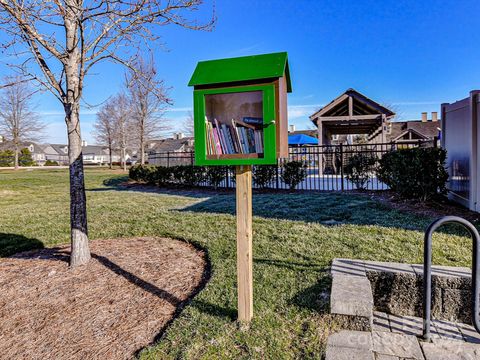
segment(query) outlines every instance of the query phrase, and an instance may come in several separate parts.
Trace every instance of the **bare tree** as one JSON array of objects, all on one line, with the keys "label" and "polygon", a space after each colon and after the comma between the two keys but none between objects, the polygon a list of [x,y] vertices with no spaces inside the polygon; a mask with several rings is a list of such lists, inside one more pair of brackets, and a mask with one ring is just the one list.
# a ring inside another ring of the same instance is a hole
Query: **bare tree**
[{"label": "bare tree", "polygon": [[96,141],[100,144],[107,146],[109,151],[109,168],[112,169],[113,161],[113,150],[116,145],[117,135],[117,123],[115,107],[111,100],[102,106],[99,111],[96,115],[96,120],[93,126],[94,128],[93,135]]},{"label": "bare tree", "polygon": [[167,96],[167,89],[164,84],[164,81],[158,78],[156,69],[153,60],[147,61],[143,58],[139,58],[135,64],[135,71],[130,71],[126,77],[126,85],[128,92],[132,110],[132,130],[135,138],[135,142],[139,148],[141,164],[145,164],[145,149],[147,141],[165,131],[171,128],[164,116],[166,107],[171,104],[171,100]]},{"label": "bare tree", "polygon": [[194,117],[192,111],[187,112],[187,116],[184,120],[182,125],[181,130],[186,136],[193,136],[194,132]]},{"label": "bare tree", "polygon": [[14,161],[15,168],[18,169],[19,165],[19,157],[22,142],[29,140],[33,141],[39,139],[43,126],[34,110],[34,106],[32,102],[32,97],[36,91],[29,82],[25,82],[20,76],[8,76],[3,79],[3,84],[8,84],[2,88],[0,96],[0,133],[6,137],[11,143],[15,154]]},{"label": "bare tree", "polygon": [[131,110],[130,104],[127,97],[124,93],[120,93],[111,100],[114,108],[114,118],[116,130],[115,140],[121,153],[121,164],[124,171],[127,171],[126,163],[127,161],[127,148],[128,148],[132,138],[132,131]]},{"label": "bare tree", "polygon": [[91,257],[88,243],[87,218],[80,126],[80,103],[83,93],[85,79],[95,65],[106,60],[120,64],[136,72],[134,59],[141,47],[150,45],[160,38],[156,33],[159,27],[172,24],[195,30],[203,30],[210,29],[214,21],[214,17],[205,24],[200,24],[188,17],[191,11],[197,10],[203,0],[28,0],[0,0],[0,24],[5,36],[9,36],[9,42],[3,45],[15,55],[28,55],[11,64],[18,71],[28,77],[36,80],[57,97],[64,109],[68,137],[70,184],[71,251],[70,266],[73,267],[87,263]]},{"label": "bare tree", "polygon": [[121,163],[122,167],[126,172],[127,149],[131,143],[132,135],[132,131],[131,110],[129,101],[127,97],[124,93],[119,93],[111,98],[102,106],[97,114],[97,118],[94,124],[94,129],[93,133],[95,140],[101,144],[108,146],[110,159],[110,168],[112,168],[113,149],[119,149],[121,154]]}]

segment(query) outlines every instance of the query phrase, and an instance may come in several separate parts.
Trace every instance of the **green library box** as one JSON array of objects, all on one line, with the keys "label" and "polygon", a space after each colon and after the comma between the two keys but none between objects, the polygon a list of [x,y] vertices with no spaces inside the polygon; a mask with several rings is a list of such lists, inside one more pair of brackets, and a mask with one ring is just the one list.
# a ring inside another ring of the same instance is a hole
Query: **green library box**
[{"label": "green library box", "polygon": [[194,119],[195,165],[249,165],[276,164],[278,158],[288,157],[287,92],[291,92],[291,84],[287,56],[286,52],[198,62],[188,86],[194,86]]}]

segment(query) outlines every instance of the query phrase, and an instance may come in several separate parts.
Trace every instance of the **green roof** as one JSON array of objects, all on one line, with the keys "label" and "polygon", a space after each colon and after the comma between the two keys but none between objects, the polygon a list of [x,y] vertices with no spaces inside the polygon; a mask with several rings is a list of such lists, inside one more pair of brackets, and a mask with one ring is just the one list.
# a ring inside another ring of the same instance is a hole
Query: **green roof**
[{"label": "green roof", "polygon": [[243,81],[247,81],[282,77],[285,73],[287,84],[287,91],[292,92],[287,56],[287,52],[274,53],[250,56],[204,61],[199,62],[189,82],[188,86],[217,84]]}]

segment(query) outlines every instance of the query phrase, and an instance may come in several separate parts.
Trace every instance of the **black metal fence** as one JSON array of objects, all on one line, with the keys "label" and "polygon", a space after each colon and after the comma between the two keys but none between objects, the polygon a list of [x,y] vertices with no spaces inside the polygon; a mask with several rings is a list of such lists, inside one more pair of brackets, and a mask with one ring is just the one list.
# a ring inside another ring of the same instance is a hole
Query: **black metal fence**
[{"label": "black metal fence", "polygon": [[[348,178],[346,170],[350,160],[353,156],[360,154],[367,156],[372,159],[374,163],[368,173],[368,179],[364,185],[366,190],[385,190],[389,188],[377,178],[374,170],[378,162],[385,153],[399,149],[418,147],[435,147],[437,143],[436,139],[429,141],[409,141],[398,143],[361,144],[347,145],[327,145],[311,146],[289,147],[289,155],[288,159],[279,160],[275,177],[267,187],[273,189],[288,189],[287,185],[282,181],[283,163],[287,161],[301,161],[306,165],[307,177],[295,188],[301,190],[338,191],[357,190],[357,185]],[[166,152],[148,154],[149,164],[168,167],[180,165],[194,165],[194,152]],[[235,187],[233,167],[226,167],[226,178],[220,186],[226,188]],[[203,184],[205,186],[209,186],[208,182]]]}]

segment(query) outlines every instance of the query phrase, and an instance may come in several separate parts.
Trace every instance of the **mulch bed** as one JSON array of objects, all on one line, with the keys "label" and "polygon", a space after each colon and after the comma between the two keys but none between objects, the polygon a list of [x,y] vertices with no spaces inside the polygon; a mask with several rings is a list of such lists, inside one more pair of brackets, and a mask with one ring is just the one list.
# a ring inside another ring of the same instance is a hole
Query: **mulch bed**
[{"label": "mulch bed", "polygon": [[11,359],[123,359],[134,357],[137,351],[153,342],[174,317],[189,298],[198,291],[206,279],[207,260],[203,252],[184,242],[162,238],[134,238],[91,241],[92,260],[87,266],[74,269],[68,267],[69,247],[60,247],[22,253],[9,258],[0,259],[0,358]]}]

